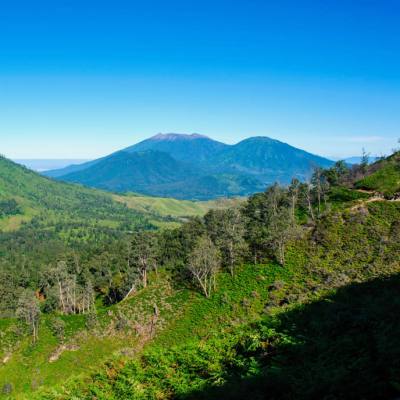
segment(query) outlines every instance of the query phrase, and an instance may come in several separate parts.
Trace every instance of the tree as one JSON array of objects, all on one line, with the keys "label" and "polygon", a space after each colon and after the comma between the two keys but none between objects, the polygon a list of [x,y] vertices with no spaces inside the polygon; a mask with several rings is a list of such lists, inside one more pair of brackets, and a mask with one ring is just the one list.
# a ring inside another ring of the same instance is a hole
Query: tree
[{"label": "tree", "polygon": [[27,324],[30,328],[34,343],[38,339],[38,335],[40,315],[40,311],[39,302],[35,295],[33,291],[29,290],[25,290],[20,297],[18,302],[18,306],[16,312],[17,317],[23,322]]},{"label": "tree", "polygon": [[308,215],[314,223],[315,221],[315,214],[313,208],[313,204],[314,200],[313,195],[313,189],[310,181],[305,183],[300,184],[300,193],[301,199],[303,203],[303,207],[308,211]]},{"label": "tree", "polygon": [[210,237],[219,249],[222,257],[222,262],[228,269],[232,276],[234,276],[234,270],[236,265],[241,261],[247,250],[247,245],[244,238],[245,232],[245,227],[242,214],[238,208],[230,208],[225,210],[210,210],[204,218],[208,233]]},{"label": "tree", "polygon": [[220,255],[218,250],[209,237],[205,235],[199,237],[194,248],[190,254],[187,267],[195,282],[203,292],[207,299],[216,285],[215,278],[220,266]]},{"label": "tree", "polygon": [[65,323],[61,318],[53,317],[50,321],[50,328],[53,333],[59,340],[59,341],[63,342],[65,337]]},{"label": "tree", "polygon": [[292,217],[292,212],[290,208],[284,206],[280,206],[276,211],[271,214],[267,239],[268,246],[269,246],[278,262],[283,266],[285,263],[286,245],[289,240],[294,236],[296,229],[296,224]]},{"label": "tree", "polygon": [[300,192],[300,182],[297,178],[293,178],[290,185],[289,184],[288,192],[290,199],[291,217],[294,222],[295,218],[295,211],[298,203]]},{"label": "tree", "polygon": [[247,238],[253,250],[262,251],[275,257],[282,266],[285,262],[286,243],[292,238],[297,227],[293,208],[297,202],[297,183],[296,188],[292,188],[292,193],[276,184],[269,188],[261,195],[252,196],[249,200],[244,212],[247,217]]},{"label": "tree", "polygon": [[345,181],[349,174],[349,169],[346,164],[344,160],[338,160],[331,168],[324,170],[324,172],[323,173],[327,180],[330,185],[335,186],[345,183]]},{"label": "tree", "polygon": [[321,216],[321,204],[323,200],[326,204],[326,199],[327,193],[329,186],[329,184],[324,174],[324,170],[322,168],[319,167],[315,168],[311,179],[312,187],[316,195],[317,201],[318,212],[318,216]]},{"label": "tree", "polygon": [[244,217],[245,225],[245,238],[252,256],[254,264],[258,263],[266,249],[265,245],[265,241],[268,231],[268,220],[270,211],[267,199],[267,193],[259,193],[254,195],[250,196],[242,212]]},{"label": "tree", "polygon": [[130,253],[128,257],[128,273],[132,274],[129,292],[126,297],[136,290],[137,278],[139,275],[142,287],[147,287],[148,279],[148,272],[156,268],[157,266],[157,255],[158,251],[157,246],[157,237],[155,233],[150,231],[142,231],[135,233],[132,239],[132,244],[130,249]]},{"label": "tree", "polygon": [[360,164],[360,170],[363,176],[367,173],[368,166],[369,164],[369,160],[370,154],[366,152],[364,148],[362,150],[362,154]]}]

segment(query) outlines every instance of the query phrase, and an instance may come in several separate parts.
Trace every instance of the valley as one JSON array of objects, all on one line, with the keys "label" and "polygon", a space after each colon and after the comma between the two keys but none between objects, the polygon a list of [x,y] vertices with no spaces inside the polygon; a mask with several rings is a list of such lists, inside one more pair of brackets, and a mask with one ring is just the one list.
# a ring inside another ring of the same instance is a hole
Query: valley
[{"label": "valley", "polygon": [[400,400],[400,0],[356,1],[175,0],[127,1],[1,1],[0,19],[0,400]]},{"label": "valley", "polygon": [[[370,165],[347,166],[339,162],[329,168],[314,170],[310,183],[294,180],[287,186],[274,185],[247,198],[214,200],[205,202],[143,196],[136,193],[114,194],[45,178],[6,159],[0,159],[1,216],[0,321],[0,397],[16,399],[148,399],[165,398],[222,399],[262,398],[269,392],[272,398],[317,398],[322,393],[342,398],[344,389],[354,397],[370,399],[397,394],[396,386],[373,371],[382,368],[396,380],[398,343],[396,333],[400,328],[395,317],[398,311],[399,237],[400,204],[397,200],[400,177],[400,155],[395,153]],[[302,374],[304,370],[314,371],[308,378]],[[11,226],[17,217],[23,220]]]}]

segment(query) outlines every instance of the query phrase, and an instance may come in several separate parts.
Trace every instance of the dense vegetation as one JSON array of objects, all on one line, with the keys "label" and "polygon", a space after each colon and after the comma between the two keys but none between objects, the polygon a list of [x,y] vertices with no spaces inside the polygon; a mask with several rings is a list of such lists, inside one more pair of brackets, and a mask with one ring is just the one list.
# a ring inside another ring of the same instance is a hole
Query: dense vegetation
[{"label": "dense vegetation", "polygon": [[113,297],[112,285],[113,277],[126,265],[127,237],[134,231],[140,229],[154,229],[158,226],[170,225],[175,226],[187,216],[204,214],[212,204],[200,204],[188,202],[181,205],[176,201],[165,199],[157,199],[157,204],[164,204],[162,210],[156,206],[150,209],[144,207],[153,200],[141,197],[134,205],[129,200],[135,196],[117,197],[110,194],[50,180],[39,175],[4,158],[0,158],[0,232],[0,316],[12,315],[16,311],[19,296],[26,290],[38,291],[43,295],[48,291],[44,307],[48,310],[54,307],[50,288],[46,289],[50,272],[61,268],[63,273],[74,272],[78,290],[83,291],[89,281],[96,281],[95,290]]},{"label": "dense vegetation", "polygon": [[65,181],[79,183],[92,187],[113,191],[123,192],[132,191],[159,196],[173,197],[181,199],[210,199],[220,197],[246,195],[261,191],[267,186],[276,182],[288,184],[293,176],[301,180],[309,178],[314,167],[329,167],[333,163],[325,158],[316,156],[273,139],[261,137],[247,139],[235,145],[227,145],[197,134],[188,135],[170,134],[160,134],[109,156],[80,165],[76,165],[59,170],[45,172],[49,176],[56,177]]},{"label": "dense vegetation", "polygon": [[[38,277],[14,271],[13,279],[20,276],[18,286],[21,294],[16,304],[7,306],[19,319],[3,319],[0,341],[6,361],[0,369],[0,382],[6,395],[25,393],[32,399],[31,390],[45,386],[35,394],[42,399],[78,399],[259,398],[393,398],[399,393],[398,336],[400,329],[396,316],[399,310],[398,274],[400,270],[400,205],[394,192],[387,200],[380,196],[379,188],[357,189],[365,180],[387,165],[383,159],[378,166],[365,163],[351,168],[340,162],[326,170],[316,169],[309,184],[293,180],[287,188],[275,185],[230,208],[211,210],[202,218],[193,218],[172,229],[133,229],[125,241],[111,241],[106,253],[94,251],[90,256],[77,257],[73,254],[41,268]],[[108,363],[100,367],[105,358],[97,354],[102,345],[108,355]],[[385,161],[398,166],[400,161],[398,152]],[[82,363],[75,374],[70,369],[75,359]],[[87,358],[92,352],[96,364],[94,373]],[[381,173],[381,186],[393,177]],[[16,371],[21,363],[27,365],[22,375]],[[62,378],[75,377],[62,385]]]}]

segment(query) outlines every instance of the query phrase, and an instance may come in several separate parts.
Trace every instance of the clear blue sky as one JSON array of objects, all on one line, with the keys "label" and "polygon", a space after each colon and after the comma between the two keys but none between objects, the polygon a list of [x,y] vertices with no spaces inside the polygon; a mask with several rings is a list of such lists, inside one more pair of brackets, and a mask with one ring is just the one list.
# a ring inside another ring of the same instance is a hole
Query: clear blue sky
[{"label": "clear blue sky", "polygon": [[363,146],[372,153],[388,153],[400,135],[400,0],[314,0],[310,1],[264,0],[167,0],[28,1],[12,0],[1,2],[0,15],[0,152],[14,158],[94,158],[132,144],[158,132],[199,132],[230,144],[253,135],[266,135],[326,156],[358,155]]}]

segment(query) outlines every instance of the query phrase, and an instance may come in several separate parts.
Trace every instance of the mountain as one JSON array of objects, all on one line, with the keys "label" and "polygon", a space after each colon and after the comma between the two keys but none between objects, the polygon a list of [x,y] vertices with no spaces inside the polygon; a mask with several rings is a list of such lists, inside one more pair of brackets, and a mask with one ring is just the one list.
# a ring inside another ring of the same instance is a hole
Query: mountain
[{"label": "mountain", "polygon": [[167,153],[177,160],[198,165],[206,162],[211,158],[223,150],[229,147],[228,145],[211,139],[206,136],[198,134],[182,134],[170,133],[164,134],[160,133],[152,137],[123,150],[131,153],[134,152],[150,150],[155,150]]},{"label": "mountain", "polygon": [[324,167],[328,167],[332,165],[331,161],[296,148],[285,143],[266,137],[254,137],[242,141],[235,145],[228,147],[225,151],[218,154],[212,161],[216,170],[250,175],[260,180],[264,185],[268,185],[277,181],[281,183],[289,183],[292,178],[296,177],[301,180],[305,180],[309,175],[313,168],[317,166]]},{"label": "mountain", "polygon": [[129,153],[126,151],[120,151],[102,159],[85,169],[63,176],[63,180],[79,183],[89,186],[100,188],[113,191],[125,192],[130,191],[141,191],[145,193],[148,186],[165,185],[193,177],[199,175],[197,170],[171,157],[168,153],[158,151],[148,150]]},{"label": "mountain", "polygon": [[[214,155],[228,146],[220,142],[215,141],[205,136],[197,134],[180,134],[172,133],[162,134],[160,133],[150,138],[142,141],[134,145],[121,150],[128,153],[142,152],[152,150],[167,153],[177,160],[195,165],[206,162],[208,158]],[[107,157],[104,157],[99,159],[77,164],[67,166],[63,168],[51,170],[44,173],[46,176],[55,178],[64,177],[70,174],[90,168]]]},{"label": "mountain", "polygon": [[167,153],[153,150],[141,151],[129,153],[125,150],[104,158],[84,170],[72,173],[62,177],[62,179],[71,182],[80,183],[84,185],[106,190],[120,192],[136,192],[163,197],[173,197],[179,199],[208,199],[214,197],[221,197],[229,195],[243,195],[247,194],[256,188],[263,188],[256,179],[238,174],[234,175],[204,175],[202,170],[191,165],[174,159]]},{"label": "mountain", "polygon": [[224,196],[248,195],[262,190],[267,186],[275,182],[286,184],[294,177],[304,180],[308,178],[315,166],[326,167],[332,165],[332,161],[312,154],[276,140],[265,137],[255,137],[244,140],[234,145],[228,145],[198,134],[181,134],[169,133],[156,135],[137,144],[103,158],[79,165],[74,165],[61,170],[47,171],[45,175],[67,181],[79,183],[89,186],[118,192],[135,191],[158,196],[175,197],[181,199],[209,199]]}]

